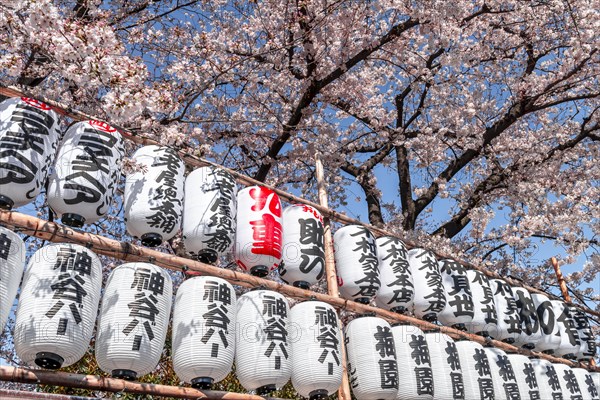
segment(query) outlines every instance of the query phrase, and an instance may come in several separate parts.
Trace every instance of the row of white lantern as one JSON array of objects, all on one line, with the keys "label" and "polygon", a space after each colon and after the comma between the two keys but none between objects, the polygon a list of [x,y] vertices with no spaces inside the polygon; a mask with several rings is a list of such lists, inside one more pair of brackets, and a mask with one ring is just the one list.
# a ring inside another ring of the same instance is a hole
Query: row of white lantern
[{"label": "row of white lantern", "polygon": [[575,399],[598,400],[598,375],[579,368],[571,368],[562,364],[553,364],[545,360],[531,359],[519,354],[507,354],[499,349],[488,347],[467,340],[453,341],[449,336],[436,332],[423,332],[414,326],[398,324],[392,327],[382,318],[363,316],[352,321],[347,325],[346,336],[350,382],[354,395],[360,400],[393,399],[428,399],[453,400],[457,399],[480,400],[499,399],[504,400]]}]

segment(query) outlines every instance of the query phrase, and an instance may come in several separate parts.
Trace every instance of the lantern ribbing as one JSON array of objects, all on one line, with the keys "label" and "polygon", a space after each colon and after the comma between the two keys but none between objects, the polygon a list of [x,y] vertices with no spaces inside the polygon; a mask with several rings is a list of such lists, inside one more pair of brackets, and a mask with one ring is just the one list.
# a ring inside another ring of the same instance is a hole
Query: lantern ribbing
[{"label": "lantern ribbing", "polygon": [[[197,150],[187,145],[177,152],[186,164],[195,167],[210,166],[228,171],[243,186],[258,185],[271,189],[281,198],[291,203],[300,203],[309,205],[322,213],[324,217],[346,224],[354,224],[361,225],[369,229],[376,237],[383,236],[391,236],[399,238],[406,244],[408,249],[415,248],[419,245],[401,237],[397,234],[365,223],[315,203],[291,194],[238,172],[202,158],[194,154]],[[20,96],[27,96],[34,97],[51,106],[58,113],[78,121],[90,119],[102,120],[96,117],[73,109],[69,106],[52,100],[32,95],[14,87],[0,87],[0,95],[11,97]],[[480,271],[490,278],[501,279],[513,286],[523,287],[531,293],[539,293],[547,295],[554,300],[560,297],[525,284],[519,280],[504,276],[442,252],[432,251],[438,259],[448,258],[458,261],[467,268]],[[122,134],[124,138],[140,145],[161,145],[158,141],[119,126],[112,124]],[[576,307],[589,314],[600,318],[600,312],[575,303]]]},{"label": "lantern ribbing", "polygon": [[[95,253],[126,261],[135,261],[152,262],[163,267],[178,271],[190,270],[213,276],[221,277],[235,285],[247,287],[254,287],[261,286],[266,289],[273,290],[290,297],[301,299],[313,298],[356,313],[373,313],[391,321],[410,323],[424,330],[436,329],[455,338],[465,338],[481,344],[489,344],[505,351],[543,358],[555,363],[560,363],[570,366],[582,366],[582,364],[516,347],[496,340],[487,340],[483,337],[459,331],[450,327],[435,325],[413,317],[398,314],[375,307],[358,303],[345,299],[298,288],[269,280],[230,270],[212,266],[193,260],[164,253],[128,243],[73,229],[51,222],[16,212],[0,211],[0,225],[5,226],[19,232],[53,242],[63,242],[80,243],[92,249]],[[594,366],[590,371],[600,372],[600,368]]]}]

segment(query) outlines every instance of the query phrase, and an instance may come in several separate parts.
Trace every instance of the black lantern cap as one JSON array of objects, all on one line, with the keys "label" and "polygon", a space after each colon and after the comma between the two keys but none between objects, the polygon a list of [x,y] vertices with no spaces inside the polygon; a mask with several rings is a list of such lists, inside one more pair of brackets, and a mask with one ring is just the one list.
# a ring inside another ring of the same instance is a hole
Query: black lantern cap
[{"label": "black lantern cap", "polygon": [[303,289],[308,290],[310,289],[310,285],[308,282],[304,281],[295,281],[293,284],[294,287],[297,287]]},{"label": "black lantern cap", "polygon": [[35,364],[43,368],[48,369],[55,370],[60,368],[64,362],[64,358],[57,354],[50,352],[37,352],[35,360]]},{"label": "black lantern cap", "polygon": [[309,394],[309,400],[322,400],[327,398],[328,396],[328,391],[324,389],[316,389],[318,390],[311,391]]},{"label": "black lantern cap", "polygon": [[269,384],[260,387],[256,389],[256,391],[259,396],[263,396],[268,395],[276,390],[276,388],[275,384]]},{"label": "black lantern cap", "polygon": [[8,211],[12,209],[14,205],[14,201],[8,197],[4,195],[0,195],[0,210],[6,210]]},{"label": "black lantern cap", "polygon": [[206,390],[210,390],[214,381],[214,379],[209,377],[198,377],[191,380],[191,386],[196,389]]},{"label": "black lantern cap", "polygon": [[197,256],[198,261],[199,261],[206,264],[215,265],[218,259],[218,253],[215,251],[211,249],[205,249],[200,252]]},{"label": "black lantern cap", "polygon": [[61,220],[63,224],[76,228],[82,228],[85,222],[85,218],[77,214],[71,213],[66,213],[62,215]]},{"label": "black lantern cap", "polygon": [[134,381],[137,377],[137,373],[134,371],[126,369],[114,369],[116,370],[112,370],[112,377],[129,381]]},{"label": "black lantern cap", "polygon": [[256,266],[252,267],[250,271],[253,276],[256,276],[262,278],[267,276],[269,271],[269,270],[266,266],[262,265],[258,265],[260,266]]},{"label": "black lantern cap", "polygon": [[156,247],[163,243],[162,242],[162,237],[160,234],[154,233],[148,233],[141,236],[141,241],[142,245],[149,247]]}]

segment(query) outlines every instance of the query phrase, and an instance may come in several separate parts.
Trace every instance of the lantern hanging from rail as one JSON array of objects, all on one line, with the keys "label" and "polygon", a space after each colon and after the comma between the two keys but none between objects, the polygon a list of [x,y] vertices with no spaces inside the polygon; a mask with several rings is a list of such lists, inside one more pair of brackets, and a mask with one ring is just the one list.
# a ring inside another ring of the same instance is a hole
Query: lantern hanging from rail
[{"label": "lantern hanging from rail", "polygon": [[541,339],[535,343],[535,350],[549,354],[553,354],[555,349],[560,346],[561,340],[559,327],[557,322],[554,308],[547,295],[532,292],[531,297],[534,303],[542,335]]},{"label": "lantern hanging from rail", "polygon": [[414,315],[427,321],[436,321],[439,313],[443,312],[446,306],[446,299],[442,279],[437,261],[433,253],[427,250],[417,248],[411,249],[408,253],[408,258],[415,287],[419,289],[415,291],[414,304]]},{"label": "lantern hanging from rail", "polygon": [[139,148],[132,157],[135,163],[144,167],[145,171],[137,171],[127,176],[124,193],[124,215],[128,232],[133,236],[140,239],[144,246],[155,247],[175,236],[180,228],[183,205],[184,177],[185,166],[182,160],[172,148],[152,145]]},{"label": "lantern hanging from rail", "polygon": [[468,331],[485,337],[489,336],[493,337],[497,335],[498,327],[498,319],[496,307],[494,300],[494,295],[488,278],[482,272],[474,270],[470,270],[466,272],[469,279],[474,305],[474,316],[471,322],[465,324]]},{"label": "lantern hanging from rail", "polygon": [[182,229],[183,241],[186,251],[203,263],[214,264],[218,261],[218,258],[231,250],[235,238],[237,190],[236,182],[228,172],[222,169],[208,166],[196,169],[188,175],[185,181],[185,194]]},{"label": "lantern hanging from rail", "polygon": [[600,396],[600,372],[591,372],[590,374],[595,385],[597,394]]},{"label": "lantern hanging from rail", "polygon": [[557,356],[569,359],[575,359],[581,345],[581,343],[577,329],[575,327],[575,322],[572,316],[569,308],[565,302],[558,300],[551,300],[557,323],[560,334],[560,345],[555,349],[553,354]]},{"label": "lantern hanging from rail", "polygon": [[104,291],[100,312],[95,350],[96,359],[100,368],[114,377],[131,380],[151,372],[157,365],[163,350],[168,327],[172,297],[172,281],[166,270],[149,263],[136,262],[123,264],[114,269],[109,276]]},{"label": "lantern hanging from rail", "polygon": [[582,400],[600,400],[592,375],[586,370],[582,368],[573,368],[572,370],[577,380],[580,389],[582,393]]},{"label": "lantern hanging from rail", "polygon": [[396,349],[393,334],[389,323],[381,318],[368,316],[361,316],[348,323],[345,332],[349,379],[353,394],[359,400],[396,399],[399,384],[398,368],[396,358]]},{"label": "lantern hanging from rail", "polygon": [[393,312],[403,313],[412,311],[414,294],[415,290],[408,260],[408,253],[404,243],[399,239],[389,236],[385,236],[376,239],[377,252],[378,256],[380,280],[380,286],[377,293],[376,302],[379,307],[389,310]]},{"label": "lantern hanging from rail", "polygon": [[431,332],[426,332],[425,336],[430,355],[434,381],[434,398],[441,400],[451,400],[466,399],[460,361],[455,342],[448,335],[438,332],[433,331]]},{"label": "lantern hanging from rail", "polygon": [[513,369],[521,395],[521,400],[539,400],[541,399],[537,380],[534,368],[530,360],[526,356],[518,354],[509,354],[508,357],[513,368]]},{"label": "lantern hanging from rail", "polygon": [[311,400],[322,399],[326,398],[337,390],[341,384],[343,371],[341,363],[341,336],[339,323],[335,309],[329,304],[317,301],[305,301],[292,307],[290,313],[290,326],[294,328],[295,340],[292,340],[290,345],[292,365],[291,381],[294,388],[300,395]]},{"label": "lantern hanging from rail", "polygon": [[520,391],[515,372],[508,356],[505,352],[497,348],[491,347],[484,347],[486,352],[492,374],[494,386],[494,390],[496,394],[496,400],[503,400],[524,399],[524,395],[522,396]]},{"label": "lantern hanging from rail", "polygon": [[453,260],[445,259],[438,262],[443,285],[447,300],[446,305],[443,311],[439,313],[438,318],[442,324],[450,326],[460,330],[466,330],[466,325],[472,322],[474,315],[474,306],[471,288],[469,282],[466,269],[459,263]]},{"label": "lantern hanging from rail", "polygon": [[554,363],[553,365],[556,372],[560,380],[560,384],[563,390],[563,400],[583,400],[583,392],[580,387],[576,376],[572,368],[564,364],[560,363]]},{"label": "lantern hanging from rail", "polygon": [[48,245],[35,252],[30,259],[25,274],[17,309],[14,335],[15,349],[19,358],[28,365],[36,364],[42,368],[55,369],[68,366],[78,361],[87,351],[94,328],[100,298],[102,275],[101,262],[93,252],[86,248],[78,245],[61,243]]},{"label": "lantern hanging from rail", "polygon": [[459,357],[464,384],[465,395],[465,399],[476,400],[487,400],[496,398],[493,382],[493,378],[488,357],[483,347],[478,343],[467,340],[458,340],[455,343]]},{"label": "lantern hanging from rail", "polygon": [[238,265],[242,270],[247,271],[256,276],[263,277],[280,265],[282,252],[282,213],[280,199],[274,191],[265,187],[251,186],[238,191],[237,223],[236,240],[234,247],[234,255]]},{"label": "lantern hanging from rail", "polygon": [[52,210],[59,216],[64,224],[75,227],[81,227],[85,223],[95,222],[105,215],[109,208],[120,177],[120,163],[124,153],[123,139],[116,129],[103,122],[90,120],[73,124],[66,132],[63,138],[55,161],[54,172],[49,178],[49,184],[47,194],[48,203]]},{"label": "lantern hanging from rail", "polygon": [[372,298],[376,295],[380,285],[377,248],[375,238],[371,232],[365,227],[358,225],[349,225],[338,229],[334,235],[334,254],[337,273],[340,284],[339,290],[342,297],[353,300],[360,303],[368,304]]},{"label": "lantern hanging from rail", "polygon": [[172,351],[173,367],[177,375],[181,380],[191,383],[193,388],[204,389],[210,389],[213,383],[223,380],[231,371],[234,359],[235,349],[236,308],[237,302],[235,290],[231,284],[220,278],[204,276],[197,276],[184,281],[177,290],[173,314],[172,337]]},{"label": "lantern hanging from rail", "polygon": [[563,399],[562,395],[563,391],[560,380],[552,363],[546,360],[534,358],[530,360],[533,366],[538,384],[540,399]]},{"label": "lantern hanging from rail", "polygon": [[420,329],[412,325],[399,323],[394,325],[391,329],[393,334],[396,352],[398,371],[398,392],[396,398],[399,399],[430,400],[434,398],[434,380],[430,354],[424,334]]},{"label": "lantern hanging from rail", "polygon": [[304,289],[309,289],[311,285],[315,284],[320,281],[324,273],[324,231],[323,218],[317,210],[307,205],[296,204],[285,208],[283,212],[283,236],[282,261],[279,270],[281,279],[285,282]]},{"label": "lantern hanging from rail", "polygon": [[53,161],[61,134],[58,117],[51,107],[34,99],[23,97],[15,97],[0,102],[0,208],[9,210],[29,203],[35,199],[46,182],[49,169]]},{"label": "lantern hanging from rail", "polygon": [[266,290],[253,290],[239,297],[237,304],[236,320],[237,324],[236,335],[236,350],[235,354],[236,372],[239,381],[246,390],[256,390],[259,395],[265,395],[285,385],[291,376],[292,369],[288,336],[290,331],[289,316],[289,307],[287,299],[277,292]]},{"label": "lantern hanging from rail", "polygon": [[574,353],[578,361],[588,361],[596,356],[596,338],[592,331],[589,320],[586,314],[578,308],[574,306],[569,306],[569,310],[573,318],[575,325],[574,327],[577,331],[581,343],[577,353]]},{"label": "lantern hanging from rail", "polygon": [[536,308],[529,292],[525,289],[521,287],[512,287],[513,294],[515,298],[516,303],[519,314],[521,332],[515,339],[515,345],[529,349],[533,349],[536,343],[540,341],[542,337],[542,332],[538,318]]},{"label": "lantern hanging from rail", "polygon": [[16,297],[23,273],[24,269],[26,254],[26,250],[24,242],[17,234],[6,228],[0,226],[0,332],[3,330],[8,318]]},{"label": "lantern hanging from rail", "polygon": [[514,343],[515,339],[521,332],[520,318],[515,298],[511,286],[504,281],[499,279],[491,279],[490,283],[494,296],[494,300],[498,317],[497,328],[494,339],[503,341],[509,343]]}]

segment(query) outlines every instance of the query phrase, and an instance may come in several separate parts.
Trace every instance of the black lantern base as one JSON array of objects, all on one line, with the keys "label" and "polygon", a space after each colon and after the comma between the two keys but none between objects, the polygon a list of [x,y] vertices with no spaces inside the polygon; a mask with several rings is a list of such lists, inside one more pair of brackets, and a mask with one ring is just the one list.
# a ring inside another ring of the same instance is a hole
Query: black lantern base
[{"label": "black lantern base", "polygon": [[63,224],[76,228],[82,228],[85,222],[85,218],[77,214],[69,213],[67,213],[62,215],[61,220]]},{"label": "black lantern base", "polygon": [[370,303],[370,298],[366,297],[360,297],[362,298],[358,298],[354,299],[354,301],[361,304],[365,304],[365,305]]},{"label": "black lantern base", "polygon": [[8,197],[3,195],[0,195],[0,210],[10,210],[12,209],[14,205],[14,201]]},{"label": "black lantern base", "polygon": [[250,269],[250,271],[251,275],[256,276],[262,278],[267,276],[269,272],[269,271],[268,267],[261,265],[259,266],[255,266]]},{"label": "black lantern base", "polygon": [[42,368],[53,370],[59,369],[64,362],[64,358],[57,354],[50,352],[40,352],[36,354],[35,364]]},{"label": "black lantern base", "polygon": [[396,322],[390,325],[393,327],[400,326],[407,326],[411,324],[407,322]]},{"label": "black lantern base", "polygon": [[458,324],[453,324],[452,327],[457,330],[465,332],[467,331],[465,324],[461,323],[456,323]]},{"label": "black lantern base", "polygon": [[430,314],[426,314],[421,318],[424,320],[432,323],[437,321],[437,314],[433,313],[428,313]]},{"label": "black lantern base", "polygon": [[554,354],[554,350],[550,349],[548,350],[546,350],[542,351],[542,353],[550,355],[553,355]]},{"label": "black lantern base", "polygon": [[489,338],[490,336],[488,331],[480,331],[475,334],[481,336],[485,338]]},{"label": "black lantern base", "polygon": [[326,399],[328,396],[328,391],[324,389],[319,389],[317,390],[311,391],[309,394],[309,400],[319,400]]},{"label": "black lantern base", "polygon": [[563,355],[560,357],[570,360],[575,360],[576,358],[575,354],[571,353]]},{"label": "black lantern base", "polygon": [[156,247],[162,244],[162,237],[160,234],[154,233],[148,233],[141,236],[141,241],[142,245],[149,247]]},{"label": "black lantern base", "polygon": [[533,350],[535,348],[535,344],[531,343],[527,343],[527,344],[522,345],[522,348],[524,348],[528,350]]},{"label": "black lantern base", "polygon": [[403,314],[407,311],[406,307],[402,306],[398,306],[390,309],[390,311],[396,313]]},{"label": "black lantern base", "polygon": [[218,253],[215,251],[210,249],[206,249],[201,251],[197,256],[198,261],[199,261],[206,264],[213,265],[217,262],[218,258]]},{"label": "black lantern base", "polygon": [[275,384],[267,384],[269,385],[265,385],[258,388],[256,390],[257,395],[262,396],[268,395],[276,390],[276,388]]},{"label": "black lantern base", "polygon": [[114,369],[116,370],[112,370],[112,377],[129,381],[134,381],[137,377],[137,373],[134,371],[126,369]]},{"label": "black lantern base", "polygon": [[310,289],[310,285],[308,282],[304,281],[295,281],[293,284],[294,287],[297,287],[303,289],[308,290]]},{"label": "black lantern base", "polygon": [[191,380],[191,386],[196,389],[205,390],[210,390],[214,381],[214,379],[209,377],[198,377]]},{"label": "black lantern base", "polygon": [[513,338],[508,338],[501,341],[508,344],[513,344],[515,341],[515,339]]}]

